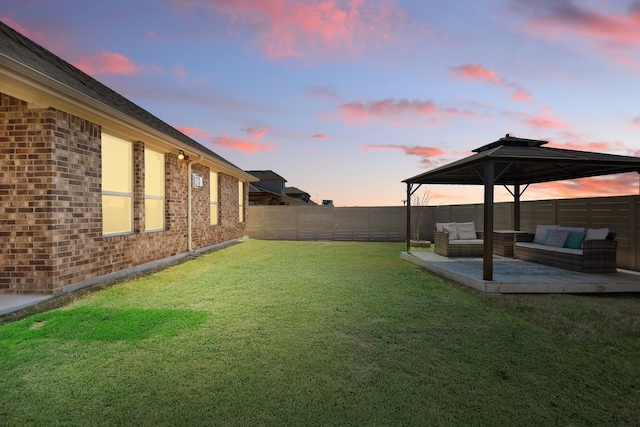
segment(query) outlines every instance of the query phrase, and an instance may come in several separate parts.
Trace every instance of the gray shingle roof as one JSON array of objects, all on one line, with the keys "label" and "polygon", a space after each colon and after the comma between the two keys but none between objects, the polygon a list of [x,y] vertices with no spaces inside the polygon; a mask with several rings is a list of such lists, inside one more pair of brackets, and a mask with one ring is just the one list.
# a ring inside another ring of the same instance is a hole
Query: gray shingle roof
[{"label": "gray shingle roof", "polygon": [[252,175],[261,180],[280,180],[286,183],[286,179],[271,170],[251,170],[246,172]]},{"label": "gray shingle roof", "polygon": [[508,185],[519,184],[529,184],[640,171],[640,158],[602,153],[542,147],[548,142],[524,139],[507,136],[476,150],[476,154],[451,163],[405,180],[402,182],[420,184],[450,184],[483,185],[484,164],[492,160],[495,165],[495,183]]},{"label": "gray shingle roof", "polygon": [[285,194],[291,195],[292,194],[299,195],[306,194],[310,194],[306,192],[297,188],[298,187],[285,187]]}]

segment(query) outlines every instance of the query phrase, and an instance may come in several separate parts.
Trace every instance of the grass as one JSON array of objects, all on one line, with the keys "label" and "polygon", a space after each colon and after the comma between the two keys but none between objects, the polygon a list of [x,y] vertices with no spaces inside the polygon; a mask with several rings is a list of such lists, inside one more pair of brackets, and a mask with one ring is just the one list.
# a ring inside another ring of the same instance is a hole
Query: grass
[{"label": "grass", "polygon": [[403,244],[316,242],[248,242],[205,255],[173,267],[82,296],[63,307],[0,324],[0,426],[48,425],[600,425],[640,425],[640,298],[635,296],[481,295],[399,260]]}]

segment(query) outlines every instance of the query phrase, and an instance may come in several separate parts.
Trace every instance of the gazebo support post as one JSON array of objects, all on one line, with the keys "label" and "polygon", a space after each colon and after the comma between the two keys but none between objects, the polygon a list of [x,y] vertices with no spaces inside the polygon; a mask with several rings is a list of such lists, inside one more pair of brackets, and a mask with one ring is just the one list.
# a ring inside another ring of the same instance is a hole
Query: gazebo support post
[{"label": "gazebo support post", "polygon": [[413,184],[407,182],[407,198],[406,203],[407,209],[406,216],[407,214],[406,223],[406,233],[407,235],[406,240],[407,252],[411,251],[410,250],[411,240],[411,198],[414,193],[423,185],[418,183],[417,188],[413,189]]},{"label": "gazebo support post", "polygon": [[484,172],[484,187],[485,192],[484,197],[484,241],[483,264],[483,280],[493,281],[493,239],[494,217],[494,190],[495,168],[494,161],[491,160],[485,163]]},{"label": "gazebo support post", "polygon": [[513,222],[513,229],[516,231],[520,231],[520,196],[521,196],[519,183],[514,183],[514,199]]},{"label": "gazebo support post", "polygon": [[514,185],[514,189],[512,192],[506,184],[504,186],[507,190],[514,198],[513,221],[513,229],[520,232],[521,220],[520,222],[521,216],[520,202],[522,194],[526,191],[529,186],[529,184],[526,185],[524,189],[520,192],[520,185],[517,181]]},{"label": "gazebo support post", "polygon": [[407,183],[407,191],[406,208],[407,206],[406,213],[406,251],[410,253],[411,241],[410,243],[411,237],[411,206],[412,184]]}]

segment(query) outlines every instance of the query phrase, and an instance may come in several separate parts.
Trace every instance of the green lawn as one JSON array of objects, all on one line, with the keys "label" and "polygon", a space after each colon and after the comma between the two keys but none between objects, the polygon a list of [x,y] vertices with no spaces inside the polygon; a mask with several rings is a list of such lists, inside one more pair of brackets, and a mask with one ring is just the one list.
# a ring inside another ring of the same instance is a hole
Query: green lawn
[{"label": "green lawn", "polygon": [[640,298],[635,296],[482,295],[435,276],[399,259],[403,244],[335,242],[272,242],[250,240],[155,273],[88,294],[59,309],[0,324],[0,426],[57,425],[152,425],[156,426],[237,425],[305,426],[310,425],[598,425],[640,425]]}]

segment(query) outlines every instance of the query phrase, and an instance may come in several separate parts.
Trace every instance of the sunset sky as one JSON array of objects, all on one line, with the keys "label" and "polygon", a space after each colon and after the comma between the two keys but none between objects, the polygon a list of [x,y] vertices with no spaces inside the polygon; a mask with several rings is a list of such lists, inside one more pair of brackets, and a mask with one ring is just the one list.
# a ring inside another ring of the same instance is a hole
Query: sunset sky
[{"label": "sunset sky", "polygon": [[[640,1],[586,0],[207,0],[106,0],[102,1],[1,0],[0,20],[245,170],[272,170],[316,200],[333,199],[335,206],[399,206],[406,197],[402,180],[472,154],[471,150],[510,134],[517,137],[550,140],[549,146],[640,156]],[[522,199],[558,198],[638,194],[639,180],[637,173],[593,179],[531,186]],[[432,204],[482,202],[482,187],[423,186],[418,193],[429,192]],[[496,189],[496,200],[510,200],[506,190]]]}]

